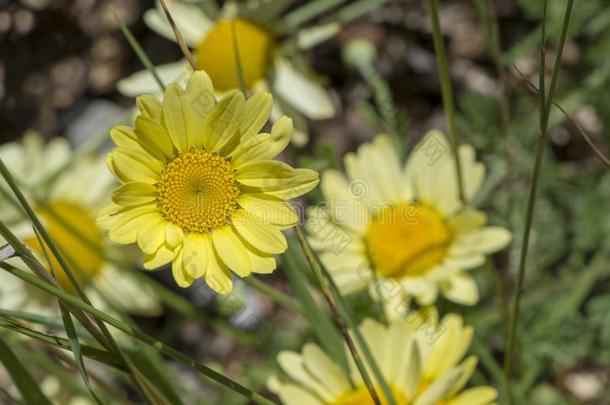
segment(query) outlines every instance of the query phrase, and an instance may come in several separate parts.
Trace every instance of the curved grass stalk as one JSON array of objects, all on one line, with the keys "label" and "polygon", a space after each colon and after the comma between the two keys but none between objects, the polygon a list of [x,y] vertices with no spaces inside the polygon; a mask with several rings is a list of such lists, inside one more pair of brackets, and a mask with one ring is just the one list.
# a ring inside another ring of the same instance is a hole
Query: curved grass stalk
[{"label": "curved grass stalk", "polygon": [[540,61],[541,69],[539,78],[540,84],[539,98],[540,132],[536,149],[536,154],[528,198],[525,225],[522,241],[521,253],[519,263],[517,284],[507,339],[504,361],[504,376],[507,389],[507,403],[512,405],[511,381],[510,377],[516,337],[525,270],[528,251],[530,234],[533,218],[538,187],[547,134],[550,111],[559,75],[560,66],[571,14],[575,0],[568,0],[564,16],[562,30],[548,94],[545,96],[545,56],[544,47],[546,39],[545,35],[547,0],[544,0],[544,15],[541,39]]},{"label": "curved grass stalk", "polygon": [[171,347],[147,335],[119,320],[97,309],[76,297],[69,294],[45,282],[34,275],[19,269],[5,262],[0,262],[0,267],[26,282],[44,291],[65,301],[71,305],[87,313],[93,317],[118,329],[130,336],[183,363],[198,371],[207,377],[245,397],[258,404],[274,404],[271,401],[250,389],[202,364]]},{"label": "curved grass stalk", "polygon": [[454,159],[455,170],[459,197],[462,203],[466,203],[464,190],[462,168],[458,153],[458,143],[456,123],[454,99],[447,59],[441,31],[437,0],[428,0],[431,22],[433,33],[433,39],[439,74],[443,102],[452,152]]}]

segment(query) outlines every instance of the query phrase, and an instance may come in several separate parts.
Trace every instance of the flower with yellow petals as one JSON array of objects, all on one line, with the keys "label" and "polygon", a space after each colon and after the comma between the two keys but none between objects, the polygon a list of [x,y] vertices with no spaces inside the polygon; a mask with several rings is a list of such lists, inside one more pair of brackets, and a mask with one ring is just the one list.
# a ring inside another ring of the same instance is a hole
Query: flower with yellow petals
[{"label": "flower with yellow petals", "polygon": [[[367,288],[373,296],[383,297],[389,316],[399,315],[409,298],[414,296],[421,305],[428,305],[434,303],[440,291],[448,300],[467,305],[475,304],[479,298],[477,286],[467,270],[482,266],[487,255],[499,250],[508,244],[512,235],[503,227],[485,226],[486,214],[462,204],[459,198],[452,153],[444,135],[437,131],[431,131],[416,147],[406,163],[402,166],[389,138],[384,135],[377,136],[372,143],[361,146],[357,152],[348,154],[344,160],[348,177],[333,169],[322,174],[321,187],[327,204],[310,209],[307,224],[312,243],[321,253],[321,258],[339,286],[346,293]],[[466,144],[459,148],[466,199],[470,200],[482,183],[484,176],[484,165],[476,162],[474,149]]]},{"label": "flower with yellow petals", "polygon": [[[448,314],[438,325],[435,318],[424,320],[418,316],[393,320],[388,327],[368,318],[359,327],[386,382],[389,386],[397,405],[494,405],[498,394],[493,387],[483,386],[463,389],[476,368],[477,360],[473,355],[463,359],[472,340],[472,328],[463,326],[462,319],[454,314]],[[316,344],[306,344],[301,353],[286,351],[279,353],[277,360],[286,377],[271,376],[267,384],[271,391],[276,393],[284,405],[363,405],[374,404],[370,394],[349,354],[349,375],[322,350]],[[383,405],[388,403],[379,385],[374,385]]]},{"label": "flower with yellow petals", "polygon": [[[117,261],[127,259],[125,251],[105,237],[104,232],[96,223],[98,212],[110,201],[109,197],[114,181],[105,167],[104,159],[94,156],[87,156],[71,162],[73,151],[64,138],[54,138],[45,145],[40,135],[30,132],[24,138],[22,143],[8,143],[0,146],[0,157],[12,172],[39,218],[69,265],[71,271],[79,283],[98,305],[109,303],[113,307],[138,315],[157,315],[161,309],[160,301],[152,290],[143,285],[127,271],[116,265]],[[42,247],[27,217],[4,198],[0,206],[2,218],[33,252],[44,265],[50,263],[58,283],[66,290],[73,291],[73,287],[57,260],[46,245]],[[50,310],[49,297],[6,272],[0,272],[0,307],[15,309]],[[16,266],[26,269],[26,265],[17,258],[12,258]]]},{"label": "flower with yellow petals", "polygon": [[[270,120],[275,121],[285,113],[296,119],[295,135],[292,140],[295,144],[302,144],[307,141],[306,124],[301,115],[314,120],[331,118],[335,113],[335,108],[327,91],[304,66],[299,53],[328,39],[339,31],[340,25],[336,22],[304,27],[300,26],[293,31],[278,32],[281,26],[287,27],[281,16],[267,16],[268,5],[263,3],[254,8],[231,0],[224,2],[224,6],[214,14],[198,5],[176,0],[165,0],[175,22],[182,33],[186,43],[192,50],[197,69],[208,72],[218,96],[230,90],[239,89],[238,72],[235,43],[239,52],[239,61],[245,86],[251,92],[268,91],[273,94],[275,101]],[[160,92],[157,84],[150,72],[143,70],[120,81],[117,87],[122,94],[133,97],[143,94],[156,94]],[[145,12],[144,21],[152,30],[175,42],[175,35],[161,7],[158,3],[156,7]],[[159,74],[164,82],[179,81],[185,77],[186,61],[180,61],[156,67]],[[295,58],[301,63],[291,63]]]},{"label": "flower with yellow petals", "polygon": [[288,117],[279,118],[268,133],[258,133],[267,122],[272,106],[272,96],[267,93],[258,93],[246,101],[241,92],[232,91],[216,102],[211,80],[205,72],[199,70],[191,76],[185,89],[174,83],[169,85],[162,102],[154,97],[145,95],[137,98],[139,112],[134,127],[117,126],[110,132],[116,147],[107,157],[108,166],[121,185],[112,195],[113,202],[104,211],[98,220],[109,229],[110,238],[120,244],[136,243],[146,255],[144,265],[151,269],[171,262],[174,277],[179,286],[188,286],[197,278],[203,278],[211,288],[223,294],[232,290],[231,270],[242,278],[254,273],[271,273],[276,267],[275,255],[284,252],[288,246],[281,230],[297,224],[298,216],[287,200],[304,194],[318,184],[318,173],[307,169],[295,169],[285,163],[273,160],[289,143],[292,131],[292,122]]}]

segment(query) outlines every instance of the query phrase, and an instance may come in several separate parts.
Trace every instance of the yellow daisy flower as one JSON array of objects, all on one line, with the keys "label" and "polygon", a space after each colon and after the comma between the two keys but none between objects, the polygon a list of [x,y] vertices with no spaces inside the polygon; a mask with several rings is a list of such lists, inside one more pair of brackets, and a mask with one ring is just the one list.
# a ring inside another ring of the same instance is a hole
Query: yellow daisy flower
[{"label": "yellow daisy flower", "polygon": [[[206,71],[211,78],[218,95],[239,88],[234,42],[236,35],[245,87],[254,92],[270,90],[276,101],[270,118],[274,122],[286,113],[294,118],[296,112],[314,120],[330,118],[335,114],[335,109],[328,93],[301,64],[293,64],[294,54],[312,47],[336,34],[341,26],[337,23],[327,23],[313,27],[299,28],[296,32],[279,34],[277,29],[283,24],[280,17],[265,16],[262,12],[270,6],[260,3],[260,8],[244,7],[233,1],[226,1],[217,15],[209,16],[199,5],[173,0],[166,0],[169,9],[188,46],[192,48],[197,69]],[[158,85],[149,72],[142,70],[120,81],[117,87],[122,94],[133,97],[143,94],[159,94]],[[144,21],[153,31],[175,42],[174,33],[161,7],[158,3],[156,7],[145,12]],[[160,75],[165,82],[179,81],[185,77],[186,61],[157,66]],[[307,141],[304,121],[297,120],[298,137],[292,140],[299,145]]]},{"label": "yellow daisy flower", "polygon": [[113,129],[110,135],[117,146],[107,157],[108,167],[122,184],[113,194],[113,203],[105,209],[99,221],[109,229],[110,238],[119,243],[127,244],[136,242],[146,255],[144,266],[151,269],[172,262],[173,275],[179,286],[188,286],[197,278],[203,277],[210,287],[220,293],[227,293],[232,289],[231,270],[241,277],[254,273],[270,273],[277,267],[274,255],[285,252],[287,245],[281,230],[296,224],[298,217],[292,206],[285,200],[302,195],[318,184],[318,173],[307,169],[294,169],[285,163],[273,160],[289,143],[292,131],[292,121],[286,117],[279,119],[268,133],[258,133],[268,119],[273,99],[269,93],[259,93],[246,101],[242,93],[233,90],[216,103],[211,80],[205,72],[199,70],[191,76],[185,89],[174,83],[169,85],[162,102],[151,96],[141,96],[136,99],[141,114],[136,118],[135,128],[120,126]]},{"label": "yellow daisy flower", "polygon": [[[321,258],[343,292],[348,293],[368,287],[373,296],[382,296],[388,305],[389,316],[399,315],[409,297],[415,297],[421,305],[431,305],[440,291],[447,299],[470,306],[478,301],[478,290],[467,270],[482,266],[486,256],[501,249],[510,242],[511,235],[505,228],[486,226],[486,214],[461,204],[458,196],[453,160],[445,135],[432,130],[416,147],[406,163],[402,166],[389,138],[384,135],[377,136],[372,143],[361,146],[357,152],[348,154],[344,160],[348,177],[333,169],[322,174],[321,188],[326,200],[325,206],[310,208],[307,225],[314,248],[321,251]],[[485,170],[482,164],[476,162],[474,149],[466,144],[459,148],[466,197],[469,201],[482,183]]]},{"label": "yellow daisy flower", "polygon": [[[422,323],[418,317],[410,320],[395,320],[387,327],[371,319],[366,319],[360,327],[363,336],[370,348],[373,356],[398,405],[490,405],[495,403],[498,394],[493,387],[481,386],[463,390],[475,369],[477,362],[476,357],[470,356],[462,360],[471,342],[473,332],[471,327],[464,327],[459,315],[449,314],[438,325],[435,316]],[[267,383],[269,389],[280,397],[282,403],[292,405],[361,405],[374,404],[351,357],[348,356],[351,381],[342,369],[321,349],[315,344],[306,344],[301,353],[286,351],[280,353],[277,358],[279,365],[287,377],[272,376]],[[376,383],[376,391],[384,404],[388,404],[380,388]]]},{"label": "yellow daisy flower", "polygon": [[[54,138],[45,145],[40,136],[32,132],[25,135],[22,143],[8,143],[0,146],[0,157],[10,169],[38,216],[72,268],[73,274],[95,302],[100,303],[105,300],[117,308],[139,315],[153,315],[160,312],[162,306],[153,291],[144,287],[128,273],[115,265],[116,261],[108,261],[111,257],[118,260],[125,257],[125,252],[105,237],[103,230],[96,223],[96,217],[101,208],[107,204],[114,181],[105,168],[103,159],[91,155],[75,162],[60,173],[55,180],[47,181],[50,175],[56,172],[70,161],[73,151],[64,138]],[[49,305],[42,297],[50,297],[39,292],[6,272],[0,272],[2,279],[0,283],[0,302],[4,308],[43,308]],[[48,247],[43,250],[28,219],[4,198],[0,206],[0,214],[22,241],[29,246],[43,264],[47,263],[46,255],[51,255]],[[50,260],[58,282],[71,292],[73,287],[55,257],[51,256]],[[14,258],[16,266],[27,268],[18,258]]]}]

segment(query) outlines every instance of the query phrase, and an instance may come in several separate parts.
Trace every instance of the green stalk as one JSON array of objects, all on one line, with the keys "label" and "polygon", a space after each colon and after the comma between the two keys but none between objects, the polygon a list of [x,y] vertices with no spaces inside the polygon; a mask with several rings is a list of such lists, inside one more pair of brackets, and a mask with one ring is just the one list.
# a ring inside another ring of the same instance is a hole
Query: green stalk
[{"label": "green stalk", "polygon": [[157,350],[197,370],[207,377],[226,387],[259,404],[272,404],[273,402],[246,387],[187,356],[173,348],[147,335],[119,320],[97,309],[74,296],[70,295],[47,283],[33,275],[17,268],[5,262],[0,262],[0,267],[24,281],[65,301],[71,305],[116,328],[138,340],[151,346]]},{"label": "green stalk", "polygon": [[433,32],[433,39],[439,74],[441,85],[442,96],[448,130],[454,161],[459,198],[465,205],[466,201],[464,190],[462,170],[458,152],[458,144],[453,93],[445,49],[442,36],[439,17],[437,0],[428,0],[429,7]]},{"label": "green stalk", "polygon": [[282,306],[286,309],[292,312],[303,315],[303,310],[300,305],[296,302],[290,297],[284,293],[272,287],[261,281],[254,276],[250,276],[242,279],[244,283],[255,289],[262,294],[268,297],[275,302]]},{"label": "green stalk", "polygon": [[236,66],[237,76],[239,86],[241,91],[246,98],[247,96],[247,89],[245,83],[242,67],[237,36],[235,25],[235,21],[231,22],[232,37],[233,41],[232,42]]},{"label": "green stalk", "polygon": [[573,8],[574,0],[568,0],[564,17],[561,35],[552,75],[548,96],[545,96],[544,47],[545,41],[547,0],[544,0],[544,16],[542,29],[540,59],[541,69],[539,83],[540,134],[537,145],[535,161],[528,198],[525,225],[522,241],[522,246],[519,264],[517,284],[513,306],[510,327],[506,345],[506,350],[504,360],[504,376],[507,389],[507,403],[511,405],[512,401],[511,384],[510,377],[512,366],[512,360],[517,332],[520,304],[523,286],[530,234],[532,224],[541,168],[548,129],[550,110],[559,75],[562,55],[567,35],[571,13]]},{"label": "green stalk", "polygon": [[316,277],[321,289],[322,293],[330,308],[336,323],[343,335],[354,361],[375,404],[381,404],[381,402],[374,385],[366,369],[366,367],[349,333],[348,328],[350,329],[357,341],[359,347],[364,354],[365,358],[382,390],[385,398],[389,405],[396,405],[396,402],[391,391],[368,346],[361,333],[355,320],[342,297],[330,275],[319,261],[309,244],[299,224],[295,227],[297,237],[307,260]]},{"label": "green stalk", "polygon": [[151,61],[145,52],[124,22],[118,14],[114,13],[116,19],[123,34],[138,57],[143,64],[146,68],[152,75],[159,86],[164,93],[165,89],[165,86]]},{"label": "green stalk", "polygon": [[506,75],[502,59],[499,30],[496,10],[491,0],[474,0],[485,28],[487,43],[490,53],[492,57],[500,85],[499,99],[500,103],[500,130],[505,141],[505,157],[507,168],[506,182],[507,194],[507,220],[512,230],[512,220],[514,208],[513,172],[512,167],[512,139],[509,132],[510,122],[510,104],[508,94],[508,88],[506,82]]}]

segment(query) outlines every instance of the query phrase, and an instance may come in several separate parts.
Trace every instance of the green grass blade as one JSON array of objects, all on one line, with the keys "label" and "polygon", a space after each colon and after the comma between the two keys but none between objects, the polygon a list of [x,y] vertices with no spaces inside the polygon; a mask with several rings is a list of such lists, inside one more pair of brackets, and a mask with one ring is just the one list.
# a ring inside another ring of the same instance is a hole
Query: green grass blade
[{"label": "green grass blade", "polygon": [[145,67],[152,75],[159,86],[162,92],[165,92],[165,85],[158,74],[154,65],[143,49],[119,15],[115,13],[115,17],[123,34],[129,43],[135,53]]},{"label": "green grass blade", "polygon": [[293,291],[300,303],[303,310],[303,314],[309,322],[315,335],[328,354],[332,356],[339,365],[347,372],[348,370],[347,360],[345,354],[343,340],[334,325],[327,312],[321,309],[314,300],[307,286],[307,280],[305,276],[309,271],[307,267],[307,263],[296,241],[292,238],[288,238],[288,249],[282,257],[283,261],[282,269]]},{"label": "green grass blade", "polygon": [[[534,166],[528,196],[525,224],[523,232],[517,279],[517,284],[511,314],[511,320],[507,337],[504,361],[504,374],[507,390],[507,404],[512,404],[511,380],[510,378],[516,338],[521,299],[525,274],[530,235],[533,219],[538,188],[548,129],[548,121],[561,65],[561,57],[565,43],[574,0],[568,0],[566,7],[559,46],[555,63],[553,67],[552,80],[548,95],[544,95],[545,83],[545,72],[540,71],[539,97],[540,131],[536,151]],[[541,41],[541,48],[543,48],[546,40],[545,35],[547,0],[544,0],[544,17]],[[540,53],[541,70],[544,70],[544,49]]]},{"label": "green grass blade", "polygon": [[432,26],[433,34],[433,39],[438,69],[439,77],[441,85],[442,96],[452,152],[454,159],[455,170],[458,187],[459,196],[462,203],[466,203],[464,191],[463,178],[461,163],[458,154],[458,143],[456,123],[456,115],[454,101],[454,97],[446,54],[440,24],[437,0],[428,0],[428,3]]},{"label": "green grass blade", "polygon": [[259,404],[271,404],[271,401],[250,389],[202,364],[171,347],[147,335],[117,319],[95,308],[82,300],[63,291],[47,283],[33,275],[17,268],[5,262],[0,262],[0,267],[26,282],[63,300],[77,308],[91,315],[96,319],[109,324],[138,340],[179,361],[195,369],[207,377],[253,401]]},{"label": "green grass blade", "polygon": [[321,15],[332,8],[344,3],[347,0],[314,0],[307,3],[295,10],[289,13],[284,17],[283,21],[287,28],[295,30],[304,23]]},{"label": "green grass blade", "polygon": [[169,403],[177,405],[182,405],[183,403],[179,396],[169,382],[175,379],[170,374],[170,372],[164,369],[165,365],[160,359],[156,358],[157,354],[153,352],[148,348],[138,344],[134,349],[126,353],[132,362],[158,390],[166,399]]},{"label": "green grass blade", "polygon": [[337,22],[341,24],[346,24],[362,16],[367,14],[373,10],[393,0],[360,0],[343,7],[335,13],[323,19],[323,22]]},{"label": "green grass blade", "polygon": [[25,404],[32,405],[52,405],[49,400],[40,389],[40,386],[20,360],[11,349],[4,339],[0,335],[0,360],[10,375],[13,382],[21,394],[22,397]]},{"label": "green grass blade", "polygon": [[[396,401],[388,384],[360,331],[359,326],[349,307],[346,303],[344,299],[330,274],[321,262],[309,244],[301,228],[297,225],[296,230],[298,239],[309,264],[317,278],[323,291],[327,289],[332,298],[328,297],[327,300],[332,309],[335,304],[341,318],[336,321],[344,321],[349,329],[353,334],[358,345],[358,349],[363,352],[367,364],[373,373],[378,384],[383,392],[385,399],[389,405],[396,405]],[[380,400],[377,396],[365,366],[361,364],[361,360],[354,348],[350,348],[352,351],[352,356],[358,368],[363,379],[369,387],[368,387],[374,401],[379,402]],[[347,334],[344,334],[346,342],[349,346],[350,341]]]},{"label": "green grass blade", "polygon": [[242,67],[238,42],[236,29],[235,26],[235,22],[234,19],[231,23],[232,37],[233,41],[232,42],[233,49],[236,65],[236,69],[237,77],[240,89],[246,98],[247,96],[247,89],[245,83]]},{"label": "green grass blade", "polygon": [[90,382],[83,360],[80,342],[74,326],[73,321],[69,312],[63,303],[60,302],[60,307],[63,321],[71,350],[74,356],[78,370],[82,378],[85,385],[93,399],[99,404],[101,405],[102,402],[93,389]]}]

